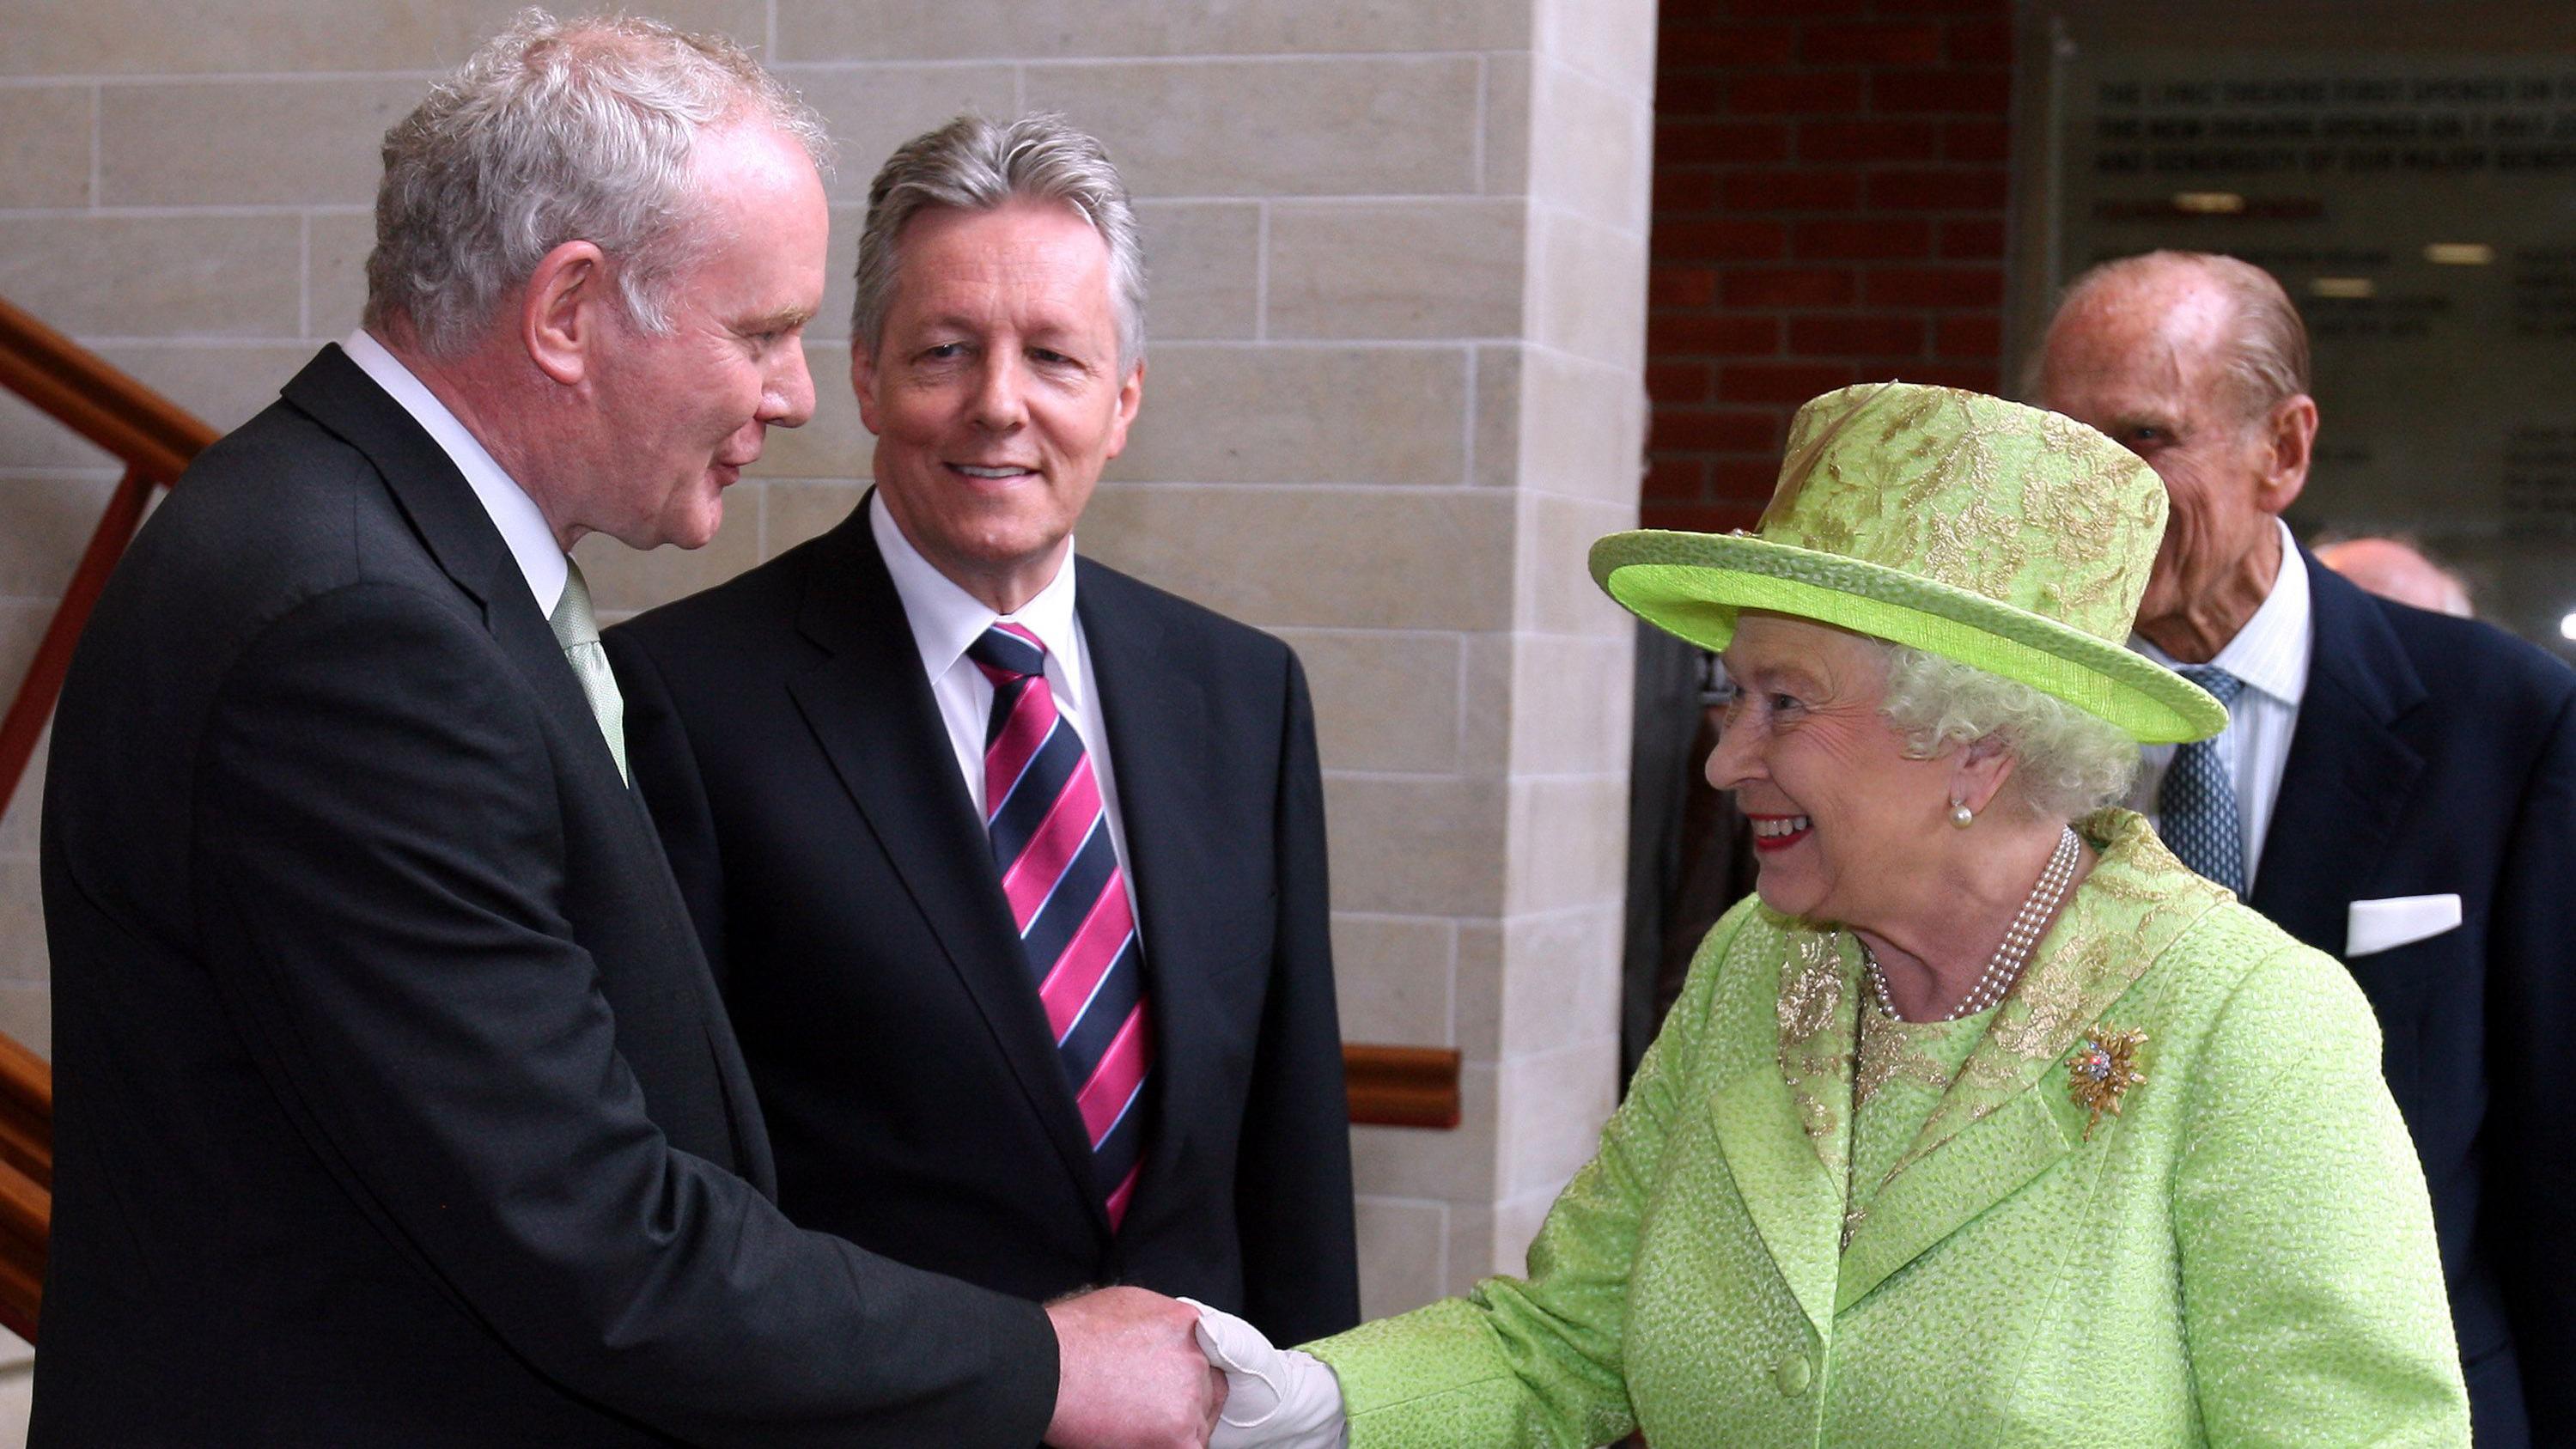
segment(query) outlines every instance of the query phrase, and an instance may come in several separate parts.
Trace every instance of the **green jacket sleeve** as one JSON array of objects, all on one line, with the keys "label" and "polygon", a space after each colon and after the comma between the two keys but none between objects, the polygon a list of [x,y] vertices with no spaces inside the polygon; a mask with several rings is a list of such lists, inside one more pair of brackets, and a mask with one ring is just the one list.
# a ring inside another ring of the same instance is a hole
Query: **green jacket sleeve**
[{"label": "green jacket sleeve", "polygon": [[2245,979],[2216,1020],[2193,1076],[2186,1149],[2176,1167],[2175,1207],[2190,1358],[2208,1441],[2214,1445],[2468,1445],[2467,1409],[2422,1174],[2411,1140],[2380,1075],[2380,1036],[2366,1003],[2335,963],[2302,946],[2280,951]]},{"label": "green jacket sleeve", "polygon": [[1699,951],[1688,983],[1602,1134],[1600,1149],[1558,1197],[1528,1254],[1529,1277],[1491,1277],[1470,1293],[1305,1346],[1333,1367],[1341,1382],[1353,1449],[1425,1449],[1463,1445],[1527,1445],[1574,1449],[1617,1441],[1634,1429],[1621,1358],[1629,1275],[1643,1213],[1655,1184],[1675,1102],[1682,1101],[1728,944],[1752,908],[1748,901],[1713,928]]}]

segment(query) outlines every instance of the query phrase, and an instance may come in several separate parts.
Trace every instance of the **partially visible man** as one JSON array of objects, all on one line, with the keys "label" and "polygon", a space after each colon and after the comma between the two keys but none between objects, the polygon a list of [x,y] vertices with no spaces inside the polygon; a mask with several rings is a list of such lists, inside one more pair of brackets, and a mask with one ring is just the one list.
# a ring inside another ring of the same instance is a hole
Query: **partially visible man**
[{"label": "partially visible man", "polygon": [[716,531],[726,484],[814,405],[799,338],[822,293],[826,227],[820,124],[733,45],[638,20],[556,21],[531,11],[388,133],[365,328],[311,361],[270,409],[204,454],[138,538],[99,603],[61,699],[43,814],[43,885],[53,959],[57,1088],[55,1214],[32,1436],[37,1445],[857,1444],[1197,1443],[1213,1412],[1187,1309],[1130,1289],[1039,1307],[892,1263],[791,1223],[771,1203],[771,1153],[730,1027],[647,818],[625,782],[619,706],[569,547],[585,533],[696,547]]},{"label": "partially visible man", "polygon": [[[2289,299],[2267,273],[2231,257],[2162,252],[2097,266],[2072,284],[2049,327],[2036,376],[2039,400],[2124,442],[2159,471],[2172,501],[2171,522],[2140,612],[2136,646],[2231,702],[2231,727],[2209,744],[2150,750],[2139,802],[2180,855],[2304,941],[2342,958],[2379,1013],[2387,1078],[2424,1159],[2480,1446],[2576,1443],[2576,1231],[2576,1118],[2565,1111],[2561,1061],[2576,1026],[2576,673],[2495,628],[2383,603],[2317,563],[2277,519],[2305,485],[2318,414],[2309,392],[2307,336]],[[2283,1042],[2283,1071],[2297,1071],[2298,1043]]]},{"label": "partially visible man", "polygon": [[2370,593],[2404,604],[2460,618],[2475,616],[2467,588],[2459,576],[2439,565],[2415,547],[2397,538],[2364,537],[2319,544],[2313,552],[2318,561]]},{"label": "partially visible man", "polygon": [[1102,1280],[1134,1283],[1238,1311],[1284,1342],[1340,1330],[1358,1316],[1347,1122],[1331,971],[1320,777],[1306,682],[1284,644],[1075,554],[1075,523],[1136,415],[1143,394],[1143,268],[1126,190],[1096,141],[1049,116],[1002,123],[966,117],[900,147],[875,178],[858,260],[852,379],[874,446],[874,489],[842,525],[729,583],[612,630],[609,647],[630,704],[638,777],[725,992],[778,1147],[782,1203],[793,1216],[897,1258],[1031,1299]]}]

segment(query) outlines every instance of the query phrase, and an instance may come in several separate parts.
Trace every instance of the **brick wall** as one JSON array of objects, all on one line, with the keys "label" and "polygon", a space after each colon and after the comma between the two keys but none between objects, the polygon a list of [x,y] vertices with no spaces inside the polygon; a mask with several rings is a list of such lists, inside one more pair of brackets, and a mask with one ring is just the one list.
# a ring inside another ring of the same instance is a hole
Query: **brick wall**
[{"label": "brick wall", "polygon": [[2012,30],[2012,0],[1667,0],[1661,17],[1646,383],[1653,403],[1650,465],[1642,508],[1647,526],[1714,530],[1749,525],[1772,490],[1788,417],[1807,398],[1850,382],[1896,378],[1996,391],[2001,380]]}]

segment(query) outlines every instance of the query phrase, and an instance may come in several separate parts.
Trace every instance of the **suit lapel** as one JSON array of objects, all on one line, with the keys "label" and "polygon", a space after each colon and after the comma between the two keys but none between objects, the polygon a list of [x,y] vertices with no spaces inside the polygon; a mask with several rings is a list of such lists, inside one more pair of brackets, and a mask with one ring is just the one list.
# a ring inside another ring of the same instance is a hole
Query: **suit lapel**
[{"label": "suit lapel", "polygon": [[1847,936],[1808,929],[1793,921],[1785,925],[1776,997],[1777,1071],[1747,1071],[1719,1088],[1709,1102],[1710,1118],[1737,1192],[1774,1263],[1819,1334],[1830,1338],[1849,1146],[1853,1041],[1859,988],[1856,951]]},{"label": "suit lapel", "polygon": [[2114,810],[2090,817],[2078,827],[2103,857],[2042,943],[2036,961],[2003,1004],[1912,1144],[1875,1190],[1842,1258],[1837,1308],[1850,1307],[1893,1273],[2050,1169],[2080,1141],[2084,1118],[2064,1091],[2063,1067],[2079,1036],[2103,1019],[2186,927],[2230,899],[2228,892],[2184,872],[2135,815]]},{"label": "suit lapel", "polygon": [[897,593],[874,541],[864,503],[816,549],[797,627],[829,654],[827,660],[789,682],[791,694],[853,804],[936,936],[1016,1079],[1105,1234],[1107,1213],[1091,1183],[1089,1146],[991,860],[989,841],[972,806]]},{"label": "suit lapel", "polygon": [[1214,756],[1185,742],[1209,739],[1216,727],[1207,681],[1200,671],[1174,667],[1158,619],[1128,581],[1104,568],[1078,562],[1077,606],[1110,764],[1137,913],[1159,1084],[1151,1098],[1156,1107],[1139,1193],[1180,1168],[1199,1104],[1224,1098],[1206,1035],[1186,1027],[1219,1019],[1225,1008],[1201,967],[1247,949],[1247,942],[1216,937],[1225,923],[1192,906],[1211,897],[1209,870],[1226,857],[1226,833],[1206,772],[1218,766]]},{"label": "suit lapel", "polygon": [[[2301,940],[2340,957],[2346,943],[2347,904],[2381,859],[2424,760],[2396,733],[2395,722],[2424,699],[2423,685],[2375,601],[2300,550],[2298,561],[2310,571],[2313,631],[2312,663],[2250,905]],[[2331,853],[2304,848],[2322,840],[2336,843]]]}]

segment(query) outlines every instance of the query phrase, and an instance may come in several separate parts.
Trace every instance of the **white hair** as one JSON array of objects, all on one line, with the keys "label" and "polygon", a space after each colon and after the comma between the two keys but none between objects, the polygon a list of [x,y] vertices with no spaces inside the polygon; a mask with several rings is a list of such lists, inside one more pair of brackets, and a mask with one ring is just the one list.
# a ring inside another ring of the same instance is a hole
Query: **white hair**
[{"label": "white hair", "polygon": [[1145,268],[1138,225],[1125,184],[1098,140],[1054,114],[1037,113],[1000,123],[979,115],[963,115],[898,147],[879,170],[870,188],[868,213],[860,239],[852,329],[857,344],[873,357],[900,277],[900,233],[924,210],[996,211],[1015,201],[1058,203],[1069,207],[1101,236],[1108,253],[1122,377],[1144,356]]},{"label": "white hair", "polygon": [[2022,801],[2039,818],[2068,821],[2124,796],[2139,766],[2139,745],[2115,725],[2030,686],[1936,654],[1880,640],[1871,640],[1886,655],[1886,688],[1880,712],[1906,738],[1913,753],[1928,758],[1950,747],[1993,738],[2015,763],[2013,780]]},{"label": "white hair", "polygon": [[372,328],[399,317],[426,354],[447,357],[465,349],[549,252],[570,240],[591,240],[610,258],[617,295],[630,320],[647,332],[668,333],[669,285],[712,239],[692,225],[700,206],[693,158],[700,135],[740,121],[763,122],[800,142],[819,170],[829,169],[830,144],[820,119],[739,47],[719,37],[688,34],[654,21],[617,15],[562,21],[533,8],[523,12],[386,134],[365,320]]}]

